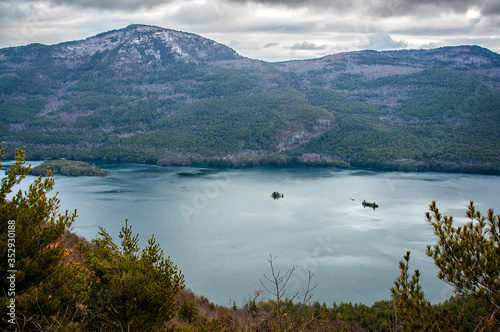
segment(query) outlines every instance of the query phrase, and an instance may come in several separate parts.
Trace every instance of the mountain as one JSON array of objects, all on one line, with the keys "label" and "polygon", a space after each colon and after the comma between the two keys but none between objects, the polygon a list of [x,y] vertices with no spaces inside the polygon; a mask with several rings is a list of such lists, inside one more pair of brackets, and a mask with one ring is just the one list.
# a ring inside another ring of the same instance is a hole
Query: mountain
[{"label": "mountain", "polygon": [[132,25],[122,29],[103,33],[83,40],[51,45],[36,44],[0,49],[0,140],[5,141],[7,156],[12,156],[14,148],[25,145],[29,159],[48,159],[53,158],[118,160],[170,164],[208,163],[214,165],[238,165],[306,163],[408,170],[425,170],[500,173],[500,55],[478,46],[459,46],[427,50],[363,51],[336,54],[316,59],[272,63],[245,58],[228,47],[197,35],[152,26]]}]

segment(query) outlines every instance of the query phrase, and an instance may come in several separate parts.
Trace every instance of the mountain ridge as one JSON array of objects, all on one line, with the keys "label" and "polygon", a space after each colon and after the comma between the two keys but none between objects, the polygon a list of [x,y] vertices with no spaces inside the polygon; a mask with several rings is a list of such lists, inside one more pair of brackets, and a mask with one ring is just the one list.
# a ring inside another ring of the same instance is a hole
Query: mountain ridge
[{"label": "mountain ridge", "polygon": [[30,158],[108,159],[171,164],[209,163],[215,165],[237,165],[306,163],[391,169],[454,171],[500,173],[500,138],[497,132],[500,125],[500,55],[479,46],[460,46],[426,50],[376,51],[367,50],[334,54],[315,59],[268,62],[243,57],[231,48],[195,34],[146,25],[131,25],[126,28],[105,32],[80,40],[51,45],[33,44],[0,50],[0,140],[7,142],[7,152],[12,154],[15,146],[27,145]]}]

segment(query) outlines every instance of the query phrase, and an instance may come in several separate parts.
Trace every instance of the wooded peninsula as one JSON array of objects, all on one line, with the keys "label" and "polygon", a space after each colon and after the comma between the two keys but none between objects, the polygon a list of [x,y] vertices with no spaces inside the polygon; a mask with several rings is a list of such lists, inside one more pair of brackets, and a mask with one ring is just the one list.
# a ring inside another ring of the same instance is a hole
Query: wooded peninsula
[{"label": "wooded peninsula", "polygon": [[39,165],[29,170],[29,174],[33,175],[37,175],[48,176],[50,171],[56,174],[60,174],[70,176],[104,176],[108,173],[100,168],[102,167],[95,166],[83,161],[61,160],[49,160],[51,161],[46,161]]}]

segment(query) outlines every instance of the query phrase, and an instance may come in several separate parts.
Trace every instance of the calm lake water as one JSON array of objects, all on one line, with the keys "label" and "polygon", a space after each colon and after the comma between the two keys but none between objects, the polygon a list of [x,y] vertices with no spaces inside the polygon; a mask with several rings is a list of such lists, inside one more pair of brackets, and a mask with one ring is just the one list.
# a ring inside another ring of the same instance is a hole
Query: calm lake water
[{"label": "calm lake water", "polygon": [[[63,209],[77,209],[79,216],[73,230],[89,240],[96,237],[98,226],[104,226],[118,243],[118,234],[126,219],[140,236],[142,248],[153,233],[164,251],[182,270],[188,288],[218,304],[228,305],[235,301],[239,307],[257,290],[263,290],[260,280],[270,273],[269,254],[276,256],[275,267],[283,272],[297,265],[286,295],[291,296],[306,285],[308,268],[314,273],[313,281],[317,286],[312,300],[330,305],[334,302],[358,302],[370,305],[376,301],[390,298],[390,288],[399,274],[398,263],[407,250],[411,251],[410,270],[419,269],[422,274],[421,281],[426,297],[434,303],[445,301],[454,294],[449,286],[437,279],[433,261],[425,255],[426,245],[435,243],[432,227],[425,222],[425,214],[432,200],[436,200],[442,213],[455,216],[457,224],[465,221],[465,212],[470,199],[484,213],[489,207],[499,211],[500,176],[435,173],[390,172],[355,169],[348,170],[325,167],[289,167],[283,168],[261,167],[241,169],[218,169],[191,167],[170,167],[125,163],[103,163],[102,168],[111,172],[107,177],[74,177],[56,176],[56,186]],[[374,201],[381,206],[375,210],[361,207],[361,200]],[[285,198],[275,200],[269,196],[274,191],[284,192]],[[22,186],[26,189],[35,177],[29,176]]]}]

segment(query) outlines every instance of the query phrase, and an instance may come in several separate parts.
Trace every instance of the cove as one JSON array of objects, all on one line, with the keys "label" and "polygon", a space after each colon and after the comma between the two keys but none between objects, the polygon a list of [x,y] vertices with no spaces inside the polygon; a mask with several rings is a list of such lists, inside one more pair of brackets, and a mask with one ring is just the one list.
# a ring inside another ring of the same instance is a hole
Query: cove
[{"label": "cove", "polygon": [[[421,270],[421,283],[427,299],[434,303],[443,302],[453,295],[452,288],[439,280],[432,259],[425,255],[425,247],[436,242],[432,227],[425,222],[425,214],[432,200],[436,200],[441,213],[454,216],[457,224],[466,222],[465,213],[470,200],[474,201],[477,209],[484,213],[490,208],[499,211],[500,176],[425,172],[386,172],[362,169],[341,169],[330,167],[263,167],[228,169],[196,167],[175,167],[115,162],[103,162],[98,165],[111,173],[105,177],[76,177],[56,176],[56,187],[63,209],[78,210],[78,216],[73,231],[89,240],[96,237],[99,225],[103,227],[119,242],[118,234],[126,219],[140,237],[140,247],[144,246],[153,233],[165,252],[183,272],[188,288],[220,305],[230,305],[234,300],[239,307],[257,290],[264,290],[259,280],[269,273],[268,254],[276,256],[275,267],[283,272],[293,266],[297,266],[285,295],[290,297],[305,286],[309,269],[314,273],[313,284],[317,284],[312,301],[325,302],[329,307],[334,302],[356,302],[371,305],[374,301],[390,299],[390,288],[399,274],[398,263],[406,252],[411,251],[410,270]],[[379,207],[374,209],[360,205],[363,200],[377,203]],[[28,176],[22,185],[25,190],[36,177]],[[273,191],[283,192],[284,198],[274,199],[270,196]]]}]

